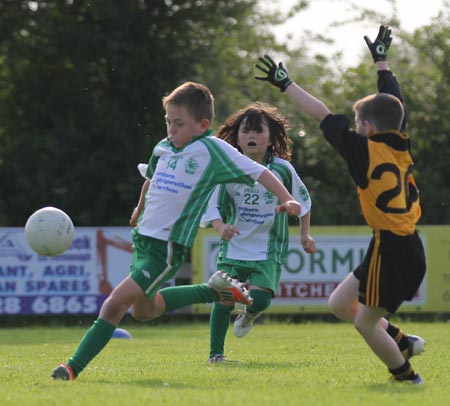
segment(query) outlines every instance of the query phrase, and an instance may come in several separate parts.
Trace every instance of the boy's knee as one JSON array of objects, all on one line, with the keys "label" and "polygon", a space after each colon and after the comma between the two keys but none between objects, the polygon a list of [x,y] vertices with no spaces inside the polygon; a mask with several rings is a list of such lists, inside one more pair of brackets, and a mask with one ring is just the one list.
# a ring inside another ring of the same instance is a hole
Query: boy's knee
[{"label": "boy's knee", "polygon": [[158,292],[151,301],[145,300],[142,302],[134,304],[131,309],[131,314],[134,319],[138,321],[149,321],[157,318],[164,314],[165,310],[165,304],[164,300]]},{"label": "boy's knee", "polygon": [[146,321],[145,316],[143,313],[135,309],[133,305],[133,308],[131,310],[131,315],[135,320],[140,321]]},{"label": "boy's knee", "polygon": [[259,289],[251,289],[250,294],[253,299],[253,304],[247,308],[251,311],[257,313],[261,312],[265,310],[270,306],[272,299],[272,292],[268,290],[264,289],[265,290]]},{"label": "boy's knee", "polygon": [[154,319],[150,313],[151,312],[142,311],[142,309],[138,309],[133,306],[131,310],[131,315],[135,320],[140,321],[146,321]]},{"label": "boy's knee", "polygon": [[328,300],[328,307],[330,312],[340,319],[344,321],[353,321],[355,314],[355,308],[354,304],[347,301],[342,301],[336,295],[331,294]]},{"label": "boy's knee", "polygon": [[333,294],[333,293],[329,296],[328,303],[328,307],[331,313],[333,313],[335,316],[340,317],[341,312],[342,314],[341,307]]}]

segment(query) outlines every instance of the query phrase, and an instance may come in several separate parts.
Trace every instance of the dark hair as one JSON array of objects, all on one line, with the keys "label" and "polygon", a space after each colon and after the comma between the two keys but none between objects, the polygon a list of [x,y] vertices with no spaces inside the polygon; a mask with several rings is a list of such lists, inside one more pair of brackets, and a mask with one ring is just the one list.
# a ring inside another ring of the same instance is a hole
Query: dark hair
[{"label": "dark hair", "polygon": [[214,99],[212,94],[208,88],[201,84],[193,82],[185,82],[162,99],[163,107],[167,110],[167,105],[173,105],[185,108],[190,115],[198,122],[206,118],[211,122],[214,116]]},{"label": "dark hair", "polygon": [[405,112],[402,102],[396,97],[390,94],[384,93],[377,93],[364,97],[353,104],[353,111],[357,113],[361,121],[368,121],[372,123],[377,131],[396,130],[400,130],[404,118]]},{"label": "dark hair", "polygon": [[280,112],[277,108],[271,105],[260,102],[255,102],[241,109],[235,113],[229,116],[222,126],[218,129],[217,137],[226,141],[230,144],[239,149],[238,142],[238,134],[240,126],[245,119],[245,130],[261,131],[262,127],[262,123],[266,123],[269,129],[271,146],[269,147],[272,155],[288,160],[290,160],[292,152],[291,147],[292,141],[287,137],[287,132],[290,128],[289,122]]}]

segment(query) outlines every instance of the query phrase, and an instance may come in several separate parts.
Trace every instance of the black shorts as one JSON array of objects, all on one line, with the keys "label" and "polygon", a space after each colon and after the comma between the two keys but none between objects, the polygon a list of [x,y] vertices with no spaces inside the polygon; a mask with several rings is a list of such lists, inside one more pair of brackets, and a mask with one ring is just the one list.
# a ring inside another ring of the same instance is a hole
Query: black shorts
[{"label": "black shorts", "polygon": [[401,236],[385,230],[375,231],[362,264],[354,271],[354,275],[359,281],[359,301],[364,305],[386,308],[391,314],[395,312],[403,302],[412,300],[418,290],[426,272],[426,262],[423,244],[417,232],[408,236]]}]

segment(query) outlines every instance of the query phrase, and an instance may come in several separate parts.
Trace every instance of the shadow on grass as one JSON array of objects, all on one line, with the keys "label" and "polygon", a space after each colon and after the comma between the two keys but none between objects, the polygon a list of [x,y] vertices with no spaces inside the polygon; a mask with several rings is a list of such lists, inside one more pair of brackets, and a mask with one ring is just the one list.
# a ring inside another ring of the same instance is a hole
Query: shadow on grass
[{"label": "shadow on grass", "polygon": [[16,328],[0,329],[0,345],[27,346],[33,345],[40,346],[44,344],[55,345],[74,345],[78,343],[88,329],[82,328],[73,330],[73,336],[68,338],[67,329],[61,328],[53,329],[55,328],[30,329]]},{"label": "shadow on grass", "polygon": [[[122,381],[119,383],[122,385],[129,385],[142,387],[147,388],[161,388],[184,389],[192,389],[194,388],[192,384],[185,384],[178,382],[169,382],[159,379],[142,379],[138,380]],[[97,384],[114,385],[118,384],[117,380],[109,380],[104,379],[100,380],[91,381],[90,383]]]},{"label": "shadow on grass", "polygon": [[253,361],[231,361],[219,363],[204,364],[210,368],[216,368],[239,369],[273,369],[285,369],[300,368],[302,369],[311,367],[315,363],[309,362],[293,362],[287,361],[285,362],[276,360],[272,361],[268,361],[260,362],[252,360]]},{"label": "shadow on grass", "polygon": [[365,385],[365,388],[373,392],[389,394],[405,394],[422,392],[426,390],[426,385],[415,385],[408,383],[398,383],[387,381],[389,382],[383,383]]}]

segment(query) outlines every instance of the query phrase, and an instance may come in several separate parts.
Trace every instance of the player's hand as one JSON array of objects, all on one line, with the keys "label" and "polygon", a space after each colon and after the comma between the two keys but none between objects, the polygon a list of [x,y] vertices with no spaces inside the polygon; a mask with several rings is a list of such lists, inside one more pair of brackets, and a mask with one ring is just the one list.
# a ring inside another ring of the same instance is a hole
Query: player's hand
[{"label": "player's hand", "polygon": [[275,208],[275,213],[286,212],[288,215],[293,216],[299,216],[301,211],[301,207],[300,203],[295,200],[289,200],[283,203],[282,203]]},{"label": "player's hand", "polygon": [[283,93],[292,82],[288,77],[288,73],[281,61],[277,66],[275,62],[267,55],[263,56],[265,57],[260,57],[259,60],[264,66],[256,64],[255,67],[261,71],[266,76],[255,76],[255,79],[260,80],[267,81],[280,89]]},{"label": "player's hand", "polygon": [[301,235],[301,243],[303,248],[306,253],[315,253],[316,251],[316,245],[315,241],[311,236],[310,234],[304,234],[306,235]]},{"label": "player's hand", "polygon": [[222,223],[216,229],[217,233],[218,232],[222,239],[228,241],[236,235],[236,234],[239,235],[240,233],[237,227],[233,225]]},{"label": "player's hand", "polygon": [[363,36],[372,55],[374,62],[382,61],[386,61],[389,48],[392,41],[391,30],[388,25],[380,25],[379,32],[374,42],[372,42],[367,36]]}]

